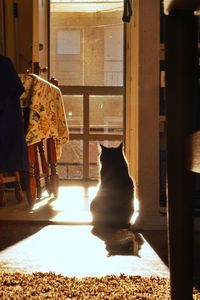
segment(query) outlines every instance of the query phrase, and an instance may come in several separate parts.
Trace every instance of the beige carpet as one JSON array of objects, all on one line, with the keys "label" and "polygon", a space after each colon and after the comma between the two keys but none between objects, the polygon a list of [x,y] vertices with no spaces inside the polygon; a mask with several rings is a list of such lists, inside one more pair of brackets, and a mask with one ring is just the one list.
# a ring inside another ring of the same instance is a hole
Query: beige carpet
[{"label": "beige carpet", "polygon": [[162,299],[160,300],[169,299],[169,283],[166,279],[155,277],[147,278],[143,278],[139,276],[111,276],[113,275],[97,278],[88,277],[81,279],[66,277],[52,273],[33,273],[32,275],[28,274],[16,273],[12,274],[6,273],[1,275],[0,280],[0,299],[78,299],[121,299],[119,300],[128,299]]},{"label": "beige carpet", "polygon": [[[7,299],[39,299],[72,299],[76,300],[87,299],[97,300],[101,299],[108,300],[127,300],[131,299],[150,300],[166,300],[170,299],[170,290],[169,279],[157,277],[126,276],[122,274],[119,276],[110,275],[102,277],[88,277],[84,278],[66,277],[52,273],[41,273],[36,273],[31,274],[13,273],[0,273],[0,299],[4,300]],[[196,300],[200,299],[200,292],[194,288],[193,299]]]}]

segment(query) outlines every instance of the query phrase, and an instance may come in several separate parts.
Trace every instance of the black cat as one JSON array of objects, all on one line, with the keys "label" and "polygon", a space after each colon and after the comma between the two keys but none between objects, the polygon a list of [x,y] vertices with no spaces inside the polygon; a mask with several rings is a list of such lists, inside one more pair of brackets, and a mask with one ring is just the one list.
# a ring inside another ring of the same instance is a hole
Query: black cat
[{"label": "black cat", "polygon": [[129,174],[127,162],[124,155],[123,150],[123,145],[122,143],[116,148],[108,148],[102,145],[101,146],[100,162],[101,166],[100,173],[100,182],[99,189],[96,196],[92,201],[90,205],[90,209],[92,214],[93,220],[93,225],[103,225],[115,227],[122,228],[128,227],[130,224],[130,220],[134,210],[133,204],[134,192],[134,186],[133,181]]}]

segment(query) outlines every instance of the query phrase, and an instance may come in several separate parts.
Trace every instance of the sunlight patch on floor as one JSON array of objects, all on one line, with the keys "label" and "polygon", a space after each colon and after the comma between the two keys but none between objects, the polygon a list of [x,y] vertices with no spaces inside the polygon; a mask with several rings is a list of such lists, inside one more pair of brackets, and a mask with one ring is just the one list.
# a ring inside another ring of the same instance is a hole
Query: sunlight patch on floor
[{"label": "sunlight patch on floor", "polygon": [[11,272],[15,271],[26,272],[53,272],[69,276],[83,277],[84,276],[101,276],[111,274],[121,275],[120,274],[148,276],[154,275],[159,276],[168,276],[168,270],[157,255],[145,240],[141,237],[143,241],[141,245],[140,256],[134,255],[120,255],[108,256],[104,241],[95,236],[91,232],[93,226],[76,226],[50,225],[44,227],[36,233],[7,248],[0,252],[0,272],[6,271]]},{"label": "sunlight patch on floor", "polygon": [[42,195],[42,197],[39,202],[35,203],[30,212],[31,213],[34,211],[39,209],[48,204],[49,202],[52,198],[52,196],[49,196],[47,192],[45,191]]},{"label": "sunlight patch on floor", "polygon": [[71,186],[67,187],[65,186],[61,186],[60,188],[59,186],[59,191],[58,198],[50,204],[53,209],[61,211],[68,209],[66,210],[83,210],[88,209],[88,207],[92,199],[95,195],[97,191],[97,187],[90,187],[86,188],[82,186]]},{"label": "sunlight patch on floor", "polygon": [[[56,199],[49,197],[48,198],[48,194],[44,194],[42,200],[35,204],[30,213],[40,212],[40,211],[45,209],[45,206],[48,207],[49,219],[54,222],[63,222],[91,224],[92,220],[92,216],[90,210],[90,204],[92,200],[95,196],[98,190],[98,185],[94,186],[74,185],[67,186],[59,186],[58,196]],[[139,202],[136,197],[134,200],[134,213],[131,219],[131,224],[134,224],[136,220],[139,215]]]},{"label": "sunlight patch on floor", "polygon": [[56,216],[50,219],[53,221],[66,220],[70,222],[91,222],[92,218],[89,207],[90,207],[90,203],[96,194],[97,190],[97,187],[72,186],[60,186],[59,189],[58,198],[50,203],[50,205],[53,210],[57,212]]},{"label": "sunlight patch on floor", "polygon": [[[92,220],[92,216],[90,210],[90,204],[92,200],[95,196],[97,192],[99,187],[98,183],[91,182],[71,183],[59,186],[58,197],[55,199],[52,194],[51,196],[46,192],[42,193],[42,198],[37,200],[33,207],[28,206],[28,200],[21,203],[17,203],[14,198],[10,195],[9,202],[7,206],[1,208],[0,213],[0,220],[16,220],[47,221],[64,224],[91,224]],[[139,203],[137,199],[135,199],[134,202],[135,211],[130,224],[134,224],[135,221],[139,214]]]}]

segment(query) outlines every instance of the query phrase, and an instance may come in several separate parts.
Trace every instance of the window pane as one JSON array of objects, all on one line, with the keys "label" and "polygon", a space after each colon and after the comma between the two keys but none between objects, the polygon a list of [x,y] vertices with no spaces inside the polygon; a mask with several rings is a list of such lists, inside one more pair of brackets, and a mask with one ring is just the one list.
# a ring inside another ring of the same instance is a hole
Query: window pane
[{"label": "window pane", "polygon": [[118,0],[98,1],[77,1],[67,0],[65,1],[50,1],[50,13],[50,76],[56,78],[60,85],[66,85],[117,86],[123,86],[123,24],[122,20],[123,2]]},{"label": "window pane", "polygon": [[123,96],[90,96],[90,133],[97,134],[97,133],[110,134],[123,134]]},{"label": "window pane", "polygon": [[64,148],[63,149],[61,157],[57,164],[57,168],[58,174],[60,179],[82,179],[83,175],[83,141],[79,140],[72,140],[62,147]]},{"label": "window pane", "polygon": [[82,133],[83,131],[83,96],[68,95],[64,95],[63,98],[67,120],[69,131],[71,133]]}]

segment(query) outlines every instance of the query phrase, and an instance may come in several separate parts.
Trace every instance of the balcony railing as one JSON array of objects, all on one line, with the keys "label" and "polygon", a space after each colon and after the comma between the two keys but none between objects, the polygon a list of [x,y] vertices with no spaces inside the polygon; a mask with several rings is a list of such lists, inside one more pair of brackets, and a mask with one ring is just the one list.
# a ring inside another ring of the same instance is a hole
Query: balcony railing
[{"label": "balcony railing", "polygon": [[[94,162],[94,153],[88,153],[91,151],[90,146],[91,141],[96,142],[94,141],[110,142],[123,141],[124,137],[124,123],[123,112],[119,117],[119,121],[115,124],[105,124],[99,125],[90,124],[90,96],[122,96],[122,106],[123,104],[123,87],[93,86],[59,86],[61,91],[64,96],[82,96],[83,100],[83,116],[81,116],[81,124],[71,124],[69,123],[70,141],[78,140],[82,141],[82,144],[75,147],[82,147],[82,149],[77,150],[76,154],[81,156],[80,162],[70,161],[63,162],[65,161],[58,162],[58,166],[60,166],[64,171],[64,166],[66,166],[65,172],[64,172],[68,179],[75,179],[70,177],[70,169],[76,168],[77,172],[82,172],[82,179],[97,179],[98,175],[91,176],[90,171],[94,166],[94,173],[92,169],[92,174],[98,174],[95,170],[98,166],[98,158],[96,158],[96,162]],[[111,118],[107,117],[108,121],[111,121],[112,117]],[[113,112],[111,110],[110,115],[112,116]],[[91,163],[91,157],[93,158]]]}]

